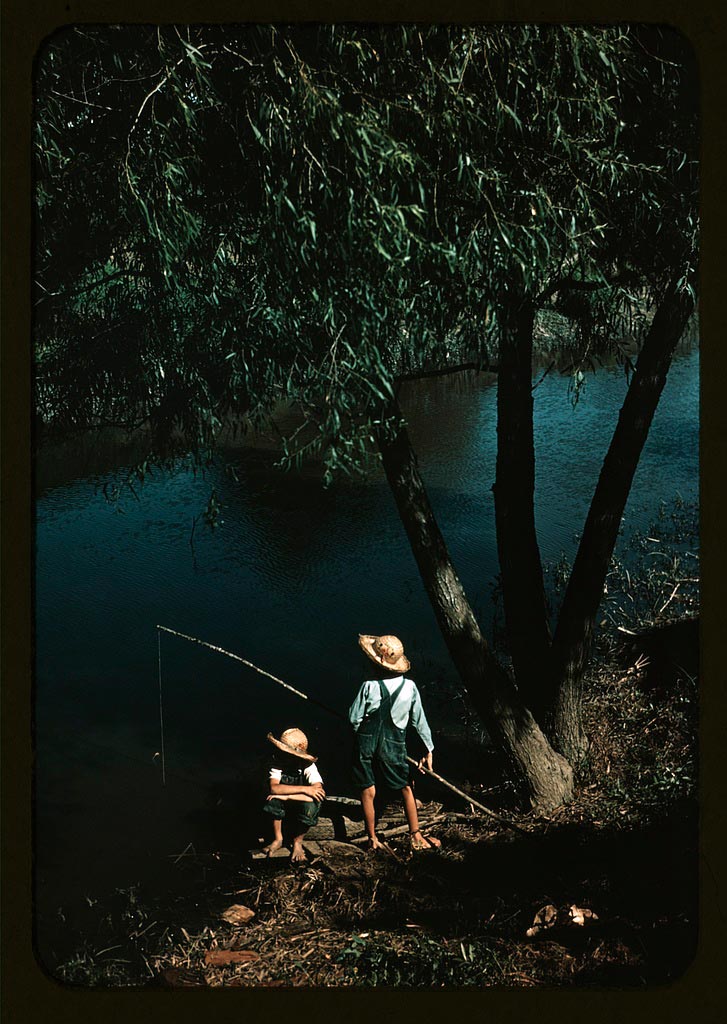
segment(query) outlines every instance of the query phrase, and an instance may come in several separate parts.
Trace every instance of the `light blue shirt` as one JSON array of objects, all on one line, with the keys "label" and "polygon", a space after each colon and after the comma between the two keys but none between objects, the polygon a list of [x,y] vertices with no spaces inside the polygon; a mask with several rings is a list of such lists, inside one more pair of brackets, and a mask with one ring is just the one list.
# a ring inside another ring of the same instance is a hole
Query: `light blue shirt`
[{"label": "light blue shirt", "polygon": [[[419,692],[413,680],[405,679],[402,689],[392,704],[391,717],[394,724],[399,728],[405,729],[410,721],[428,751],[433,751],[433,743],[430,729],[423,708]],[[363,683],[355,700],[349,710],[349,720],[356,731],[366,715],[376,710],[382,700],[378,681],[370,680]],[[383,681],[390,694],[394,693],[401,684],[403,676],[397,676]]]}]

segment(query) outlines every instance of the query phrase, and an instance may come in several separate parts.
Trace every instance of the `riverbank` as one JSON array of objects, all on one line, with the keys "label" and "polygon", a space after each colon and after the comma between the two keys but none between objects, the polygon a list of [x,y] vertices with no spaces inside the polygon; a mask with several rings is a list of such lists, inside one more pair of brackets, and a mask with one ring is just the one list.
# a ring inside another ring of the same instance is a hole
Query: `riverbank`
[{"label": "riverbank", "polygon": [[592,744],[573,803],[546,818],[514,813],[503,800],[490,805],[514,819],[527,834],[516,833],[488,819],[463,814],[467,807],[445,805],[443,818],[430,829],[442,841],[442,852],[411,853],[406,835],[389,838],[390,853],[369,855],[353,844],[312,854],[307,864],[296,867],[286,860],[249,861],[242,849],[198,856],[190,849],[171,859],[164,887],[132,886],[90,901],[73,954],[46,968],[62,983],[86,987],[353,986],[644,986],[664,983],[682,974],[695,952],[697,928],[696,681],[682,673],[664,693],[648,688],[643,670],[611,665],[593,671],[586,710]]},{"label": "riverbank", "polygon": [[[312,707],[227,659],[166,634],[161,641],[167,786],[162,785],[157,632],[159,622],[243,656],[344,714],[363,678],[365,659],[354,642],[359,632],[395,632],[404,639],[427,712],[436,729],[437,763],[447,777],[492,786],[500,781],[483,761],[479,723],[457,730],[469,707],[421,584],[421,578],[386,483],[342,481],[328,491],[296,473],[271,472],[248,455],[233,464],[238,482],[227,473],[222,458],[198,476],[184,469],[156,472],[115,497],[123,473],[73,481],[39,495],[36,505],[34,675],[35,781],[35,924],[44,959],[61,949],[47,937],[60,908],[69,921],[72,902],[145,877],[193,840],[200,851],[244,849],[238,832],[250,816],[241,798],[258,805],[255,787],[264,784],[266,732],[295,724],[305,730],[331,792],[349,795],[348,732]],[[482,629],[496,647],[502,622],[495,591],[499,569],[491,488],[495,473],[495,388],[445,379],[423,382],[407,409],[413,441],[448,548]],[[538,537],[544,566],[571,561],[627,383],[622,373],[598,370],[574,410],[568,400],[566,381],[551,372],[536,388]],[[651,524],[678,491],[687,503],[697,500],[699,352],[675,361],[636,476],[615,555],[623,565],[624,587],[640,576],[630,540],[638,530],[653,538]],[[644,560],[671,580],[670,561],[656,554],[665,545],[644,539]],[[613,626],[630,625],[630,595],[603,610]],[[221,510],[215,530],[203,518],[213,491]],[[330,650],[321,664],[319,634],[323,623]],[[561,602],[548,574],[547,587],[554,611]],[[669,601],[674,583],[655,604],[657,610]],[[422,783],[422,800],[441,798]],[[672,616],[683,586],[665,609]],[[58,475],[74,468],[58,461]]]}]

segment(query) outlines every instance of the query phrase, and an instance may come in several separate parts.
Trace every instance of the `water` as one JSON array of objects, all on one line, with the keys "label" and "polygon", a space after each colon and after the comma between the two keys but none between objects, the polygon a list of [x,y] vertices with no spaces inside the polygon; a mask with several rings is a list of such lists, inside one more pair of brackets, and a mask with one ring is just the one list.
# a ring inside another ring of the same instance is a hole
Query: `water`
[{"label": "water", "polygon": [[[110,504],[102,490],[113,474],[56,482],[74,469],[55,461],[55,485],[39,491],[36,514],[36,903],[42,921],[74,897],[149,871],[192,841],[198,851],[244,842],[251,821],[242,814],[247,800],[254,804],[265,786],[266,733],[295,724],[307,730],[330,792],[347,793],[348,736],[340,723],[230,660],[165,634],[161,641],[167,787],[161,787],[157,622],[211,642],[243,656],[344,713],[367,670],[355,641],[358,633],[394,632],[403,637],[432,722],[440,769],[446,773],[453,673],[383,474],[323,491],[315,471],[296,476],[272,471],[269,458],[239,447],[227,456],[237,465],[238,484],[218,465],[196,476],[184,467],[150,476],[142,487]],[[491,487],[495,471],[496,388],[490,383],[440,379],[412,385],[402,398],[424,480],[462,582],[485,627],[489,628],[497,564]],[[535,391],[537,528],[544,562],[572,555],[626,389],[624,371],[604,368],[588,379],[582,400],[571,408],[565,378],[550,374]],[[657,515],[660,500],[698,499],[698,350],[675,360],[641,461],[624,518],[625,528],[646,527]],[[198,524],[190,547],[192,520],[204,510],[213,486],[222,505],[223,525],[214,532]]]}]

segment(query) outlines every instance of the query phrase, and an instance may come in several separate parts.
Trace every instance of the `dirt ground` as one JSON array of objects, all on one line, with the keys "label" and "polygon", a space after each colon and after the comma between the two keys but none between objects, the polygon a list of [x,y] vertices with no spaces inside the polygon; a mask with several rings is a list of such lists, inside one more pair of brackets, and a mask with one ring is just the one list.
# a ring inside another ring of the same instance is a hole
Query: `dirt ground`
[{"label": "dirt ground", "polygon": [[[411,853],[406,836],[391,838],[388,853],[331,848],[299,866],[280,858],[239,867],[231,856],[186,857],[176,865],[169,891],[162,896],[137,890],[119,890],[93,941],[64,965],[60,977],[72,984],[198,986],[395,985],[399,986],[542,985],[641,986],[662,983],[678,976],[690,962],[696,944],[696,822],[692,807],[682,806],[661,822],[644,828],[601,826],[562,814],[530,825],[527,836],[489,827],[484,821],[444,822],[431,829],[442,841],[441,852]],[[548,905],[558,912],[554,924],[529,937],[537,912]],[[570,906],[595,913],[581,925],[571,922]]]},{"label": "dirt ground", "polygon": [[353,843],[309,843],[309,862],[298,866],[287,859],[251,860],[245,850],[198,855],[191,849],[170,860],[165,887],[125,887],[85,908],[74,935],[65,934],[74,951],[49,967],[60,982],[80,987],[357,986],[437,987],[498,986],[646,987],[676,979],[693,960],[697,937],[698,816],[695,789],[695,702],[687,687],[660,700],[643,690],[634,675],[618,678],[602,675],[589,704],[591,749],[573,802],[547,817],[516,813],[513,806],[499,809],[525,831],[514,831],[490,818],[473,816],[457,797],[430,816],[429,832],[441,839],[441,851],[412,852],[406,833],[390,836],[387,851],[372,853]]}]

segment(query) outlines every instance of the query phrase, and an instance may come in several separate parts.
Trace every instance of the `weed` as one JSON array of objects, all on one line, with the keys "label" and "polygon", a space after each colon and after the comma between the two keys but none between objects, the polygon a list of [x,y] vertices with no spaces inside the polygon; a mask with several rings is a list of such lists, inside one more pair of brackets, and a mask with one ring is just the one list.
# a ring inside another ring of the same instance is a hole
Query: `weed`
[{"label": "weed", "polygon": [[355,984],[365,986],[414,987],[451,987],[488,986],[500,983],[503,978],[503,970],[493,944],[479,940],[446,943],[425,935],[377,938],[369,939],[356,935],[339,955],[338,960],[355,979]]}]

